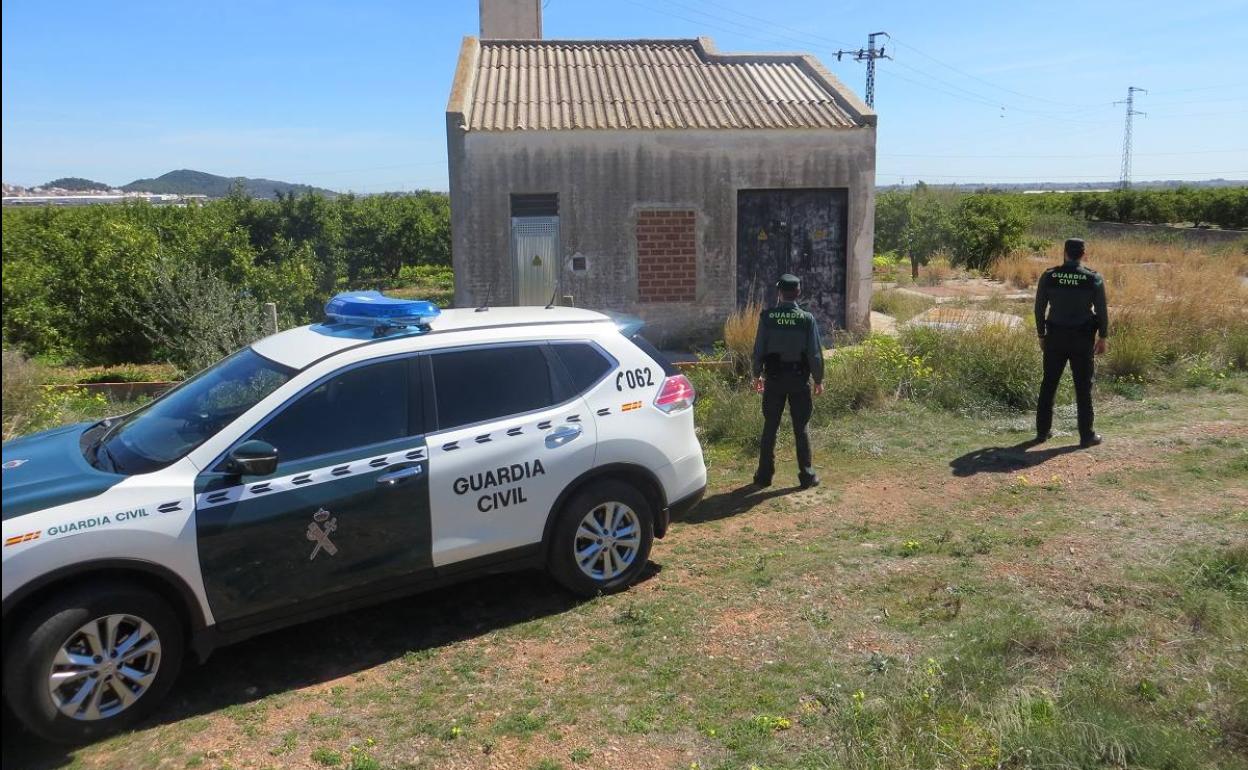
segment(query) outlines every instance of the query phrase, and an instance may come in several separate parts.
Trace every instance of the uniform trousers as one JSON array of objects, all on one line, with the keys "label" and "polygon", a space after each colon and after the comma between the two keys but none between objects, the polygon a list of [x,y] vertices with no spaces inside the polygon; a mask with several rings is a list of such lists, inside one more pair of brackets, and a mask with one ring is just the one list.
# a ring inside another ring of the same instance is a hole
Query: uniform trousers
[{"label": "uniform trousers", "polygon": [[815,477],[807,426],[813,411],[812,396],[808,374],[804,372],[781,372],[765,375],[762,401],[764,422],[756,480],[769,483],[774,473],[774,453],[777,433],[786,402],[788,403],[793,426],[800,481],[808,481]]},{"label": "uniform trousers", "polygon": [[1094,435],[1092,391],[1094,372],[1094,355],[1095,329],[1050,326],[1045,337],[1043,356],[1043,378],[1038,401],[1036,420],[1037,436],[1046,436],[1051,428],[1055,395],[1067,362],[1069,362],[1076,396],[1079,432],[1083,440]]}]

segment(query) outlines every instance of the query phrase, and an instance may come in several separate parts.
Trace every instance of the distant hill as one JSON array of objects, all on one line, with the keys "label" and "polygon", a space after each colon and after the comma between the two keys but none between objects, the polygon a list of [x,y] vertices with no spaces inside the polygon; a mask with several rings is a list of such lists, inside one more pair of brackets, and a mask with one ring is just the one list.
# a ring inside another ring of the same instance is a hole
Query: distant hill
[{"label": "distant hill", "polygon": [[113,188],[110,185],[79,177],[65,177],[50,181],[42,185],[43,188],[56,188],[73,191],[107,191]]},{"label": "distant hill", "polygon": [[333,191],[306,185],[259,178],[233,177],[221,176],[198,171],[184,169],[169,172],[153,179],[138,179],[119,188],[131,192],[147,192],[163,194],[203,195],[213,198],[227,197],[237,182],[241,183],[245,192],[254,198],[274,198],[279,193],[286,194],[290,193],[301,194],[310,192],[330,196],[337,195]]}]

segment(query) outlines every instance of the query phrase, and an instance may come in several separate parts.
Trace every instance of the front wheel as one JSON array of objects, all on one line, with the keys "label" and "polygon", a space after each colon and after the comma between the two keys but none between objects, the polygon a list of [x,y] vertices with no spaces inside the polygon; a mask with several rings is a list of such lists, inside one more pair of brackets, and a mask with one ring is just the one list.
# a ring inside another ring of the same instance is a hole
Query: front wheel
[{"label": "front wheel", "polygon": [[650,504],[638,490],[620,481],[610,480],[594,484],[573,496],[560,513],[553,535],[549,558],[549,571],[560,583],[573,592],[586,597],[624,590],[636,581],[646,566],[654,537],[654,513]]},{"label": "front wheel", "polygon": [[182,663],[184,636],[178,617],[160,596],[126,582],[111,582],[81,587],[46,603],[27,616],[13,637],[4,662],[4,696],[10,708],[24,725],[42,738],[59,743],[79,743],[120,730],[151,712],[172,686]]}]

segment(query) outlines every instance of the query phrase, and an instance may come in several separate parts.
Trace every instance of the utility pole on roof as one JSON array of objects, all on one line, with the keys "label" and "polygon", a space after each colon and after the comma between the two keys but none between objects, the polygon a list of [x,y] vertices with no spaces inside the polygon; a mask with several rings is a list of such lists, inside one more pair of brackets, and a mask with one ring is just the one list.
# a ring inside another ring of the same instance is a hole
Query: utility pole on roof
[{"label": "utility pole on roof", "polygon": [[875,74],[875,60],[880,59],[891,59],[892,57],[887,55],[883,46],[876,48],[876,38],[881,37],[890,38],[888,32],[875,32],[868,35],[868,45],[865,49],[849,50],[837,50],[836,55],[839,62],[846,55],[853,56],[854,60],[867,62],[867,72],[866,79],[865,100],[868,106],[874,108]]}]

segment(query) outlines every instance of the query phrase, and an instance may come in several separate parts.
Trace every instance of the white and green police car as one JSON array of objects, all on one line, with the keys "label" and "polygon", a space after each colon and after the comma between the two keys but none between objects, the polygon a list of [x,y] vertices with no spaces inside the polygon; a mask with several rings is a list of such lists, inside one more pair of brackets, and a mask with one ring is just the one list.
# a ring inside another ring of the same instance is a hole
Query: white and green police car
[{"label": "white and green police car", "polygon": [[706,470],[694,430],[692,384],[631,328],[599,313],[569,308],[501,308],[448,310],[367,292],[338,296],[328,304],[326,322],[278,333],[239,351],[130,415],[97,423],[74,425],[14,440],[3,447],[3,683],[6,702],[25,725],[49,740],[78,741],[115,730],[152,711],[173,684],[187,651],[202,659],[217,645],[367,603],[378,602],[483,572],[542,566],[570,590],[586,596],[623,589],[637,579],[672,515],[697,504],[706,486]]}]

